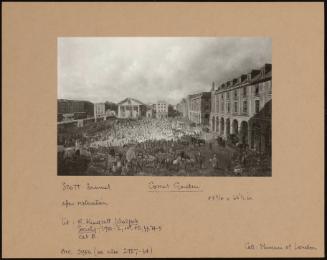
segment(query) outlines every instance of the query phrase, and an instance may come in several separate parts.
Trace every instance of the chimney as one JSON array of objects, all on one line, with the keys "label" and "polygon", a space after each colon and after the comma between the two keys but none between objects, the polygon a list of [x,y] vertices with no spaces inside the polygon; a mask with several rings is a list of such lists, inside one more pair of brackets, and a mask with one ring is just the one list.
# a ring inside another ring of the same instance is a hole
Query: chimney
[{"label": "chimney", "polygon": [[265,64],[263,68],[264,70],[264,74],[266,74],[266,73],[271,71],[272,67],[272,64]]}]

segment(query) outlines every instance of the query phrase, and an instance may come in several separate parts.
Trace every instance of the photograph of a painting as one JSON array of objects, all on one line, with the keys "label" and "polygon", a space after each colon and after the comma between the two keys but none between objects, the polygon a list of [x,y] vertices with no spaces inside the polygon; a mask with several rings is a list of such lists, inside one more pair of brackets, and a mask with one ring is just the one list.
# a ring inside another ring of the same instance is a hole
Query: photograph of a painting
[{"label": "photograph of a painting", "polygon": [[261,37],[85,37],[58,37],[58,89],[57,112],[58,175],[117,176],[271,176],[272,122],[272,66],[271,39]]}]

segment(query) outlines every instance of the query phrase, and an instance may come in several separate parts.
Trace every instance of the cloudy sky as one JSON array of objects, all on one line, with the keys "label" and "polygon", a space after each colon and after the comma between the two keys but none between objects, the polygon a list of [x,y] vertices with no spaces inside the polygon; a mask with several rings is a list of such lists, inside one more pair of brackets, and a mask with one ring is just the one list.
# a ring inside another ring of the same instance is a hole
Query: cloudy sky
[{"label": "cloudy sky", "polygon": [[107,101],[118,102],[127,97],[135,98],[146,103],[153,103],[159,100],[165,100],[173,105],[189,94],[204,91],[210,91],[212,82],[222,83],[249,71],[260,67],[266,63],[272,63],[271,55],[272,45],[270,38],[252,38],[176,37],[94,37],[90,38],[82,37],[58,38],[58,98],[88,100],[94,102],[102,102]]}]

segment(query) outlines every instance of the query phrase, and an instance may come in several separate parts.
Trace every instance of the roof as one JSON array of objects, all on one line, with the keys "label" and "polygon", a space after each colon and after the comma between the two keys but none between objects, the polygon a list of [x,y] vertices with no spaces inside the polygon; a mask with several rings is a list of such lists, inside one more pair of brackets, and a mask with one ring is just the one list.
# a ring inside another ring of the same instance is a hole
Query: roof
[{"label": "roof", "polygon": [[70,103],[75,102],[75,103],[78,102],[83,102],[92,103],[92,102],[85,100],[77,100],[63,99],[57,99],[58,102],[66,102],[67,103],[72,102]]},{"label": "roof", "polygon": [[200,96],[211,96],[211,92],[201,92],[197,93],[189,95],[189,98],[192,98]]},{"label": "roof", "polygon": [[[263,80],[271,78],[272,74],[271,72],[271,68],[269,69],[270,68],[265,68],[269,70],[264,72],[266,73],[263,74],[261,73],[257,74],[254,78],[252,78],[250,82],[252,83],[254,82],[263,81]],[[264,68],[266,67],[262,67],[262,69]]]},{"label": "roof", "polygon": [[[254,70],[252,70],[248,73],[246,74],[251,74],[251,79],[249,80],[247,79],[247,75],[245,74],[240,75],[237,79],[241,79],[241,82],[238,82],[234,83],[234,81],[235,77],[233,80],[230,80],[223,83],[219,85],[218,90],[217,88],[216,92],[219,91],[226,90],[230,88],[232,88],[236,86],[241,85],[244,83],[252,83],[266,80],[271,78],[272,76],[272,72],[271,74],[272,68],[272,64],[268,64],[268,63],[258,69]],[[228,83],[230,84],[227,88],[227,83],[229,82],[231,81],[232,84]],[[261,73],[261,71],[264,71],[264,74]]]},{"label": "roof", "polygon": [[145,106],[147,105],[142,102],[136,99],[132,98],[125,98],[125,99],[118,103],[117,105],[122,105],[123,103],[132,104],[134,103],[135,105],[135,103],[139,105],[145,105]]}]

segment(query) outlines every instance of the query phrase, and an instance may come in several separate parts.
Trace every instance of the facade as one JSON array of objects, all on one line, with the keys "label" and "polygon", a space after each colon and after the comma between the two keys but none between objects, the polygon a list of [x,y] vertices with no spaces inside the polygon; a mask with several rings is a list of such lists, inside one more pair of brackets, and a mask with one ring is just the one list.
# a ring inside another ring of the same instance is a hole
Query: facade
[{"label": "facade", "polygon": [[94,106],[94,115],[95,121],[99,118],[104,118],[105,121],[106,117],[105,103],[95,103]]},{"label": "facade", "polygon": [[209,125],[209,121],[211,109],[211,92],[202,92],[197,94],[189,95],[188,97],[189,101],[188,108],[188,116],[189,120],[197,124],[208,125]]},{"label": "facade", "polygon": [[74,115],[74,119],[80,119],[88,117],[93,117],[94,113],[94,107],[93,103],[88,101],[76,100],[58,99],[57,102],[57,109],[58,119],[62,119],[62,121],[65,117],[64,114],[72,114]]},{"label": "facade", "polygon": [[249,148],[262,152],[271,152],[271,113],[272,91],[272,68],[271,64],[266,64],[258,70],[253,70],[247,74],[244,74],[232,80],[226,82],[220,85],[214,84],[211,91],[212,98],[211,103],[210,126],[211,131],[223,138],[228,139],[232,133],[238,137],[240,143],[248,145]]},{"label": "facade", "polygon": [[176,106],[177,111],[185,118],[188,118],[188,105],[187,98],[183,98]]},{"label": "facade", "polygon": [[152,107],[152,104],[151,106],[147,106],[146,115],[147,118],[153,118],[154,116],[154,111]]},{"label": "facade", "polygon": [[164,101],[159,101],[155,104],[156,108],[156,118],[168,118],[168,103]]},{"label": "facade", "polygon": [[144,117],[146,116],[146,112],[147,106],[143,103],[142,102],[132,98],[127,98],[122,101],[118,103],[118,118],[137,118]]}]

